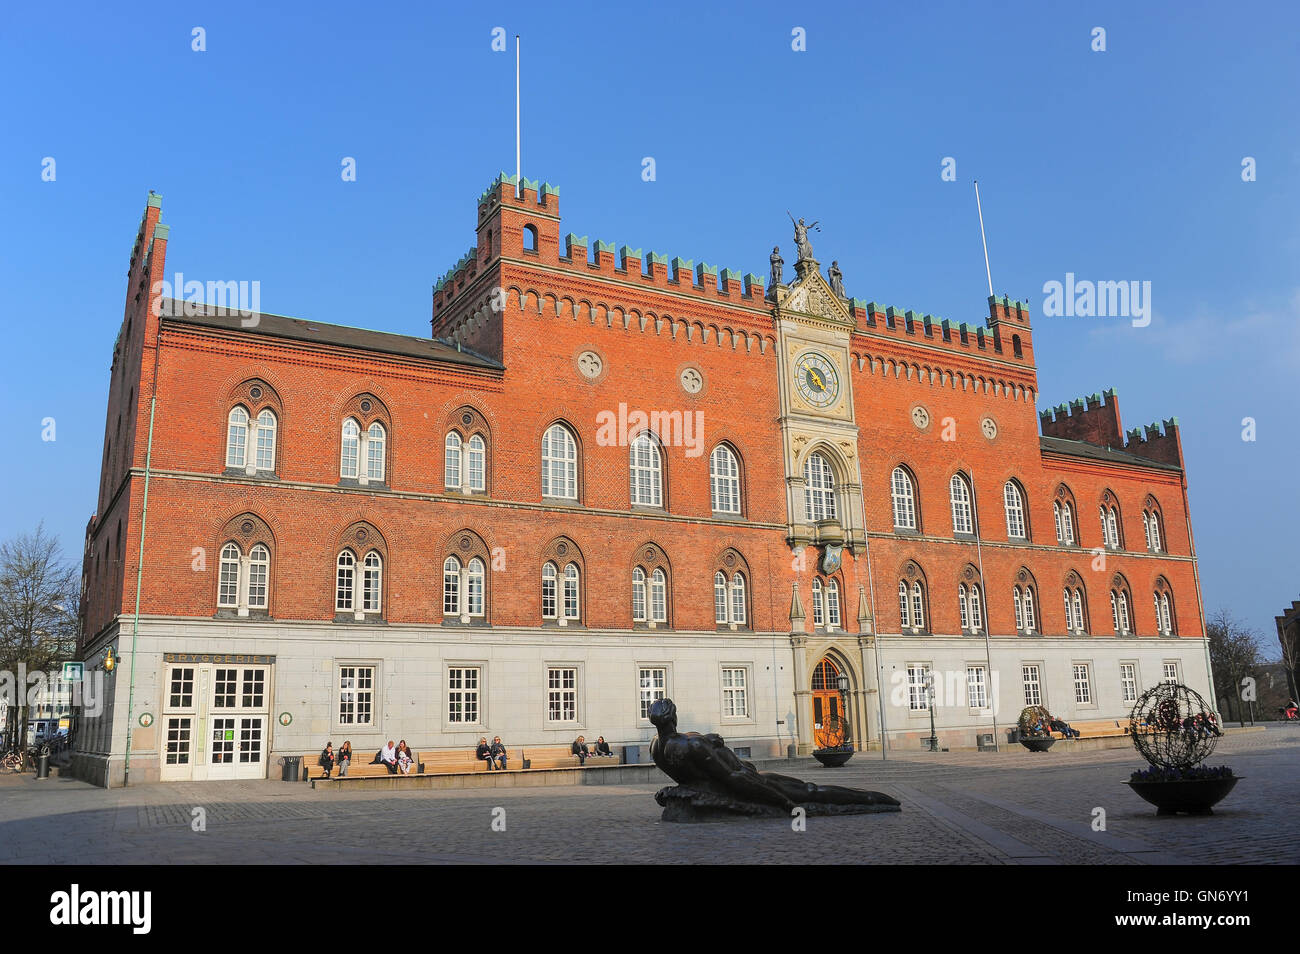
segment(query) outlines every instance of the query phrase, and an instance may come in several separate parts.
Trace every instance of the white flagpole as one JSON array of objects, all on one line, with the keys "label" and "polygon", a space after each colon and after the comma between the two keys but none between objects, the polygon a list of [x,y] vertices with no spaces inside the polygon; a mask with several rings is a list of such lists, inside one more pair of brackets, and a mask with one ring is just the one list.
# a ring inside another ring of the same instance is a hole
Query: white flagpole
[{"label": "white flagpole", "polygon": [[520,145],[520,36],[516,35],[516,131],[516,177],[519,181],[521,174]]},{"label": "white flagpole", "polygon": [[977,179],[974,183],[977,202],[977,209],[979,217],[984,254],[986,266],[986,272],[990,298],[994,295],[990,269],[984,225],[982,217],[982,212]]}]

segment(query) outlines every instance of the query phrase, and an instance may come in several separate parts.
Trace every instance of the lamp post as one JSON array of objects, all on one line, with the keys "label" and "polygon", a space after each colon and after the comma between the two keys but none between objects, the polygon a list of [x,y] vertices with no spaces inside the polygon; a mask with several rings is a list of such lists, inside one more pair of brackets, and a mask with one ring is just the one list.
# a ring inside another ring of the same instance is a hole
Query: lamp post
[{"label": "lamp post", "polygon": [[927,708],[929,709],[930,717],[931,736],[926,740],[930,751],[935,752],[939,750],[938,742],[935,725],[934,712],[934,679],[932,671],[927,669],[926,674]]},{"label": "lamp post", "polygon": [[841,708],[846,726],[850,726],[848,699],[849,679],[846,674],[841,673],[838,678],[838,686],[841,697]]}]

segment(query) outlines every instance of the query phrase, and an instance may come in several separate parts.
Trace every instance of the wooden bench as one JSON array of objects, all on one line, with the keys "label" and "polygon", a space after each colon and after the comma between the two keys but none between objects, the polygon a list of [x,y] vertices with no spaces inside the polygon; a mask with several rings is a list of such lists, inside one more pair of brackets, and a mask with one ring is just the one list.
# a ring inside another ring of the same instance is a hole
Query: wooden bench
[{"label": "wooden bench", "polygon": [[1079,732],[1081,738],[1122,737],[1128,733],[1127,722],[1122,723],[1118,720],[1111,719],[1069,723],[1072,728]]},{"label": "wooden bench", "polygon": [[[354,751],[350,764],[347,777],[372,777],[390,774],[385,764],[371,764],[375,754]],[[307,770],[309,779],[318,779],[323,777],[324,769],[319,763],[320,752],[314,754],[303,756],[303,764]],[[330,778],[341,777],[337,760],[331,769]],[[412,766],[411,774],[418,774],[420,767],[418,762]],[[415,758],[420,759],[421,755],[417,754]]]},{"label": "wooden bench", "polygon": [[[581,765],[579,757],[572,754],[570,745],[551,747],[526,747],[525,754],[532,769],[547,768],[566,768]],[[619,759],[617,755],[605,757],[592,755],[587,758],[585,767],[605,767],[619,764]]]},{"label": "wooden bench", "polygon": [[[418,757],[423,764],[425,774],[457,773],[489,771],[487,760],[478,759],[475,748],[421,751]],[[508,772],[523,769],[524,749],[506,746],[506,763]]]}]

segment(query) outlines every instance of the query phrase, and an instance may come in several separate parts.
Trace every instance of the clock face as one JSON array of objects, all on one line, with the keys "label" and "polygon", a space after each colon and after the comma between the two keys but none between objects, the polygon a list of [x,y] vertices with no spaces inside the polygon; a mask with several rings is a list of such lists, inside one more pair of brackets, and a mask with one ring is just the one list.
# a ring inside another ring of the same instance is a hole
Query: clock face
[{"label": "clock face", "polygon": [[834,365],[824,356],[815,352],[809,352],[800,357],[795,366],[795,384],[798,391],[805,401],[818,408],[825,408],[834,403],[839,394],[839,380]]}]

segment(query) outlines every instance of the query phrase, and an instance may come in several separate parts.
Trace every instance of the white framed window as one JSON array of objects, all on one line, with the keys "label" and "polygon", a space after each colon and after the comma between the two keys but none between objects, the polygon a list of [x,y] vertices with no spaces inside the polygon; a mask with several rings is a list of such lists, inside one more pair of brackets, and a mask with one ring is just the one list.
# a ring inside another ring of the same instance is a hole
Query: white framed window
[{"label": "white framed window", "polygon": [[1008,537],[1012,539],[1023,539],[1027,537],[1023,495],[1018,485],[1013,481],[1008,481],[1004,487],[1004,502],[1006,514]]},{"label": "white framed window", "polygon": [[448,711],[447,722],[451,724],[472,725],[481,723],[480,707],[481,671],[480,667],[449,667],[447,671],[447,693]]},{"label": "white framed window", "polygon": [[666,697],[667,691],[667,669],[662,667],[640,667],[638,671],[639,719],[644,722],[649,720],[649,711],[654,702]]},{"label": "white framed window", "polygon": [[1075,698],[1076,705],[1090,705],[1092,701],[1089,665],[1077,663],[1072,666]]},{"label": "white framed window", "polygon": [[472,493],[484,493],[486,486],[486,443],[481,435],[473,434],[468,443],[468,470],[467,489]]},{"label": "white framed window", "polygon": [[814,626],[824,626],[829,629],[835,629],[841,627],[840,598],[838,583],[836,579],[829,579],[824,582],[819,578],[813,578]]},{"label": "white framed window", "polygon": [[461,489],[462,439],[458,432],[452,431],[445,436],[444,473],[445,489],[454,491]]},{"label": "white framed window", "polygon": [[1167,661],[1162,664],[1162,681],[1166,683],[1178,683],[1180,680],[1177,662]]},{"label": "white framed window", "polygon": [[819,453],[812,453],[807,459],[804,466],[806,514],[809,520],[813,522],[836,518],[835,484],[833,472],[827,459]]},{"label": "white framed window", "polygon": [[1120,672],[1122,702],[1129,705],[1137,701],[1137,686],[1136,663],[1120,663]]},{"label": "white framed window", "polygon": [[647,591],[645,570],[638,566],[633,569],[632,582],[632,596],[633,618],[634,622],[646,622]]},{"label": "white framed window", "polygon": [[747,669],[743,667],[724,667],[721,672],[722,686],[722,713],[725,718],[748,718]]},{"label": "white framed window", "polygon": [[719,444],[710,454],[710,481],[711,507],[714,513],[737,514],[741,513],[740,498],[740,485],[738,461],[733,451],[726,444]]},{"label": "white framed window", "polygon": [[345,549],[338,554],[336,562],[336,612],[343,613],[352,612],[354,607],[355,571],[356,558],[351,550]]},{"label": "white framed window", "polygon": [[557,423],[550,426],[543,436],[542,449],[542,496],[577,500],[577,449],[575,437],[565,426]]},{"label": "white framed window", "polygon": [[662,460],[657,440],[647,434],[640,434],[631,442],[629,453],[631,504],[637,505],[661,507],[663,499],[662,488]]},{"label": "white framed window", "polygon": [[666,623],[667,619],[666,610],[666,575],[662,568],[657,568],[651,573],[650,586],[650,621],[657,623]]},{"label": "white framed window", "polygon": [[1053,505],[1054,521],[1056,537],[1058,544],[1064,543],[1062,515],[1062,504],[1058,501],[1054,501]]},{"label": "white framed window", "polygon": [[1111,549],[1120,549],[1120,542],[1118,526],[1118,513],[1114,507],[1100,506],[1099,513],[1104,545]]},{"label": "white framed window", "polygon": [[569,562],[564,569],[563,604],[564,619],[569,620],[578,620],[580,616],[579,593],[579,571],[577,565]]},{"label": "white framed window", "polygon": [[1017,631],[1024,632],[1024,620],[1021,588],[1017,585],[1013,590],[1013,595],[1015,622]]},{"label": "white framed window", "polygon": [[1067,630],[1070,634],[1076,635],[1085,634],[1085,623],[1084,619],[1082,589],[1067,587],[1064,590],[1064,601]]},{"label": "white framed window", "polygon": [[249,562],[247,603],[250,609],[266,609],[268,605],[268,586],[270,555],[269,551],[263,544],[257,544],[250,551]]},{"label": "white framed window", "polygon": [[557,619],[557,569],[554,563],[547,562],[542,569],[542,615],[544,619]]},{"label": "white framed window", "polygon": [[577,722],[577,669],[573,667],[549,667],[547,671],[547,722]]},{"label": "white framed window", "polygon": [[443,613],[445,617],[459,617],[461,610],[461,564],[458,558],[454,556],[448,556],[444,562],[444,600]]},{"label": "white framed window", "polygon": [[365,556],[363,568],[362,603],[361,608],[363,612],[377,614],[381,612],[382,606],[382,558],[378,552],[372,550]]},{"label": "white framed window", "polygon": [[346,665],[339,667],[338,695],[339,701],[339,725],[344,726],[371,726],[375,725],[374,714],[375,670],[374,666],[358,666]]},{"label": "white framed window", "polygon": [[386,460],[385,456],[386,440],[386,431],[382,424],[374,421],[367,430],[367,469],[366,476],[369,481],[383,482],[385,477]]},{"label": "white framed window", "polygon": [[920,581],[913,581],[911,588],[911,600],[912,604],[911,625],[917,629],[924,629],[925,623],[923,589]]},{"label": "white framed window", "polygon": [[985,667],[975,665],[966,667],[966,680],[968,700],[968,707],[972,709],[983,709],[988,707],[987,681],[986,680],[987,672]]},{"label": "white framed window", "polygon": [[926,711],[930,708],[927,684],[928,664],[915,664],[908,664],[907,670],[908,686],[908,706],[910,711]]},{"label": "white framed window", "polygon": [[917,530],[914,484],[911,477],[904,468],[898,467],[893,470],[891,477],[891,494],[895,529]]},{"label": "white framed window", "polygon": [[1022,669],[1022,682],[1026,706],[1036,706],[1042,704],[1040,667],[1035,664],[1023,664]]},{"label": "white framed window", "polygon": [[954,474],[950,481],[950,496],[953,526],[953,533],[958,534],[974,534],[974,528],[970,488],[965,478],[960,474]]},{"label": "white framed window", "polygon": [[814,620],[814,627],[823,627],[825,624],[825,620],[823,600],[823,586],[820,578],[815,577],[811,583]]},{"label": "white framed window", "polygon": [[1162,548],[1160,524],[1159,514],[1153,510],[1150,515],[1150,525],[1151,549],[1156,552],[1163,552]]},{"label": "white framed window", "polygon": [[1053,506],[1056,526],[1057,542],[1062,545],[1073,545],[1075,541],[1073,515],[1071,506],[1068,501],[1055,501]]},{"label": "white framed window", "polygon": [[348,418],[343,421],[341,431],[341,453],[340,476],[346,479],[356,479],[359,475],[360,445],[360,427],[356,420]]},{"label": "white framed window", "polygon": [[465,591],[467,603],[464,611],[469,617],[478,618],[485,616],[485,564],[479,557],[469,559],[465,572]]},{"label": "white framed window", "polygon": [[264,409],[259,414],[257,419],[255,463],[257,470],[270,472],[275,470],[275,457],[277,422],[275,414],[269,409]]},{"label": "white framed window", "polygon": [[1130,631],[1130,618],[1128,597],[1126,592],[1121,590],[1110,590],[1110,598],[1114,630],[1117,635],[1127,635]]},{"label": "white framed window", "polygon": [[1036,628],[1036,612],[1034,591],[1032,587],[1027,585],[1023,589],[1024,620],[1026,633],[1033,633]]},{"label": "white framed window", "polygon": [[731,582],[731,622],[740,625],[747,624],[746,593],[746,587],[744,575],[738,571],[733,574]]},{"label": "white framed window", "polygon": [[1024,634],[1030,634],[1034,632],[1036,624],[1033,590],[1029,585],[1022,586],[1016,585],[1013,590],[1013,597],[1017,630]]},{"label": "white framed window", "polygon": [[241,553],[234,543],[227,543],[222,549],[220,556],[218,606],[222,608],[234,608],[238,606]]},{"label": "white framed window", "polygon": [[910,628],[912,624],[910,618],[909,590],[906,581],[900,580],[898,586],[898,593],[900,613],[900,624],[902,628]]},{"label": "white framed window", "polygon": [[243,469],[246,465],[246,458],[249,415],[246,409],[237,405],[230,412],[228,418],[228,433],[226,457],[226,467]]},{"label": "white framed window", "polygon": [[719,624],[725,624],[729,622],[728,615],[728,604],[726,575],[721,571],[717,571],[714,576],[715,622]]},{"label": "white framed window", "polygon": [[1168,636],[1173,634],[1170,597],[1167,593],[1154,593],[1154,600],[1158,634]]},{"label": "white framed window", "polygon": [[969,586],[963,583],[958,586],[959,612],[962,627],[964,631],[977,633],[982,631],[983,625],[981,599],[978,584],[973,584]]}]

